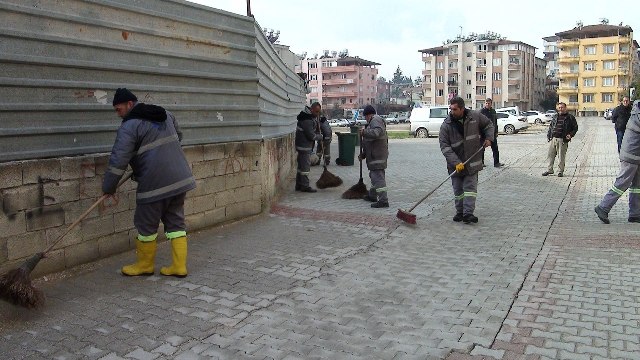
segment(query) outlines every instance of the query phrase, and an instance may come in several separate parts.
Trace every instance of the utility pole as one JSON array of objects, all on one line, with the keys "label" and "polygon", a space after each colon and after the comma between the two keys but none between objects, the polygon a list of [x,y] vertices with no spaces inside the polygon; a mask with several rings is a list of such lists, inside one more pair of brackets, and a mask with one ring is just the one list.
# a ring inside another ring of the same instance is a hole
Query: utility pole
[{"label": "utility pole", "polygon": [[247,0],[247,16],[250,17],[254,17],[252,13],[251,12],[250,0]]}]

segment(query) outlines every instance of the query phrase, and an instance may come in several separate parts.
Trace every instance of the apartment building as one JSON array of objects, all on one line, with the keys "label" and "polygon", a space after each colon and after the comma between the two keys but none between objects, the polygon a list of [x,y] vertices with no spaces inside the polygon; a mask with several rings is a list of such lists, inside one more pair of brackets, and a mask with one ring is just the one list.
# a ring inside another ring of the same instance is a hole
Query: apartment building
[{"label": "apartment building", "polygon": [[345,109],[361,108],[368,104],[377,103],[377,90],[378,86],[377,79],[378,70],[376,66],[381,64],[356,57],[348,56],[346,50],[340,53],[325,51],[323,56],[305,59],[301,63],[301,71],[308,74],[308,86],[310,91],[307,95],[308,104],[318,101],[326,108],[338,107]]},{"label": "apartment building", "polygon": [[629,94],[629,86],[633,77],[632,54],[634,45],[632,28],[628,26],[619,26],[604,24],[580,26],[573,29],[554,34],[558,37],[559,58],[558,56],[560,85],[557,91],[561,102],[565,102],[569,111],[580,116],[602,116],[605,110],[617,106],[622,97]]},{"label": "apartment building", "polygon": [[[542,58],[534,57],[534,68],[533,75],[534,73],[533,90],[533,100],[532,109],[541,109],[541,102],[545,99],[545,95],[547,83],[547,74],[548,62]],[[522,110],[528,110],[527,108]]]},{"label": "apartment building", "polygon": [[376,96],[377,100],[377,103],[382,104],[384,104],[389,103],[391,96],[391,83],[387,81],[380,79],[378,79],[377,84],[377,92]]},{"label": "apartment building", "polygon": [[[422,89],[423,93],[422,102],[425,106],[446,105],[451,97],[458,96],[462,97],[470,108],[482,108],[485,98],[490,97],[494,100],[494,107],[518,106],[522,109],[535,109],[540,107],[534,92],[535,79],[544,76],[544,69],[536,68],[535,47],[519,41],[513,41],[487,34],[477,35],[473,34],[466,38],[459,37],[442,46],[420,50],[424,64]],[[542,71],[543,75],[536,75],[535,71]],[[538,59],[538,64],[542,63],[544,59]]]}]

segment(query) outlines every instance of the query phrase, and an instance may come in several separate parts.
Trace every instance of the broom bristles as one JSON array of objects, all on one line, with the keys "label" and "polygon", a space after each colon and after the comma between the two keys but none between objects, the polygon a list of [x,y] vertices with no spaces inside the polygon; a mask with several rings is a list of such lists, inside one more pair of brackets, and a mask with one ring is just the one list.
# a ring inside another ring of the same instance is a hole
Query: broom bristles
[{"label": "broom bristles", "polygon": [[404,210],[400,209],[398,209],[397,218],[398,218],[403,221],[410,224],[416,224],[416,215]]},{"label": "broom bristles", "polygon": [[0,298],[12,304],[28,308],[38,308],[44,304],[44,294],[31,284],[30,273],[27,269],[22,267],[10,271],[0,277]]},{"label": "broom bristles", "polygon": [[342,194],[342,198],[345,199],[362,199],[368,192],[367,188],[361,178],[359,182],[350,188]]},{"label": "broom bristles", "polygon": [[341,178],[335,175],[328,171],[326,167],[325,167],[323,172],[320,177],[316,183],[316,185],[319,189],[323,189],[332,187],[336,187],[341,186],[343,182]]}]

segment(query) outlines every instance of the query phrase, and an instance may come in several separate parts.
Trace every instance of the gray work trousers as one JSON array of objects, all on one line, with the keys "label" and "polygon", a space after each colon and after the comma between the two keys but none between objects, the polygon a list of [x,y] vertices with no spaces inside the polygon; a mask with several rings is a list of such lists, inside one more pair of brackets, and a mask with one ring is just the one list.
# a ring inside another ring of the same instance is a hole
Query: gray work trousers
[{"label": "gray work trousers", "polygon": [[[324,156],[325,164],[330,161],[331,157],[331,153],[330,149],[331,139],[324,139],[326,140],[319,141],[317,142],[317,146],[316,153],[320,159],[323,152],[323,147],[324,149]],[[322,159],[319,160],[322,162]]]},{"label": "gray work trousers", "polygon": [[631,163],[624,161],[620,161],[620,172],[614,183],[602,200],[599,206],[608,213],[618,200],[628,188],[629,192],[629,217],[640,217],[640,165]]},{"label": "gray work trousers", "polygon": [[473,214],[475,209],[477,193],[478,177],[478,173],[474,173],[476,174],[463,176],[455,176],[451,177],[452,185],[454,193],[456,213],[469,214]]},{"label": "gray work trousers", "polygon": [[167,238],[172,239],[171,233],[181,235],[186,229],[184,214],[184,203],[186,196],[186,192],[172,197],[145,204],[137,204],[134,215],[134,225],[138,233],[138,240],[145,241],[155,240],[160,221],[162,221]]},{"label": "gray work trousers", "polygon": [[310,151],[298,151],[297,160],[297,166],[296,185],[300,187],[308,187],[310,183],[308,176],[310,172]]},{"label": "gray work trousers", "polygon": [[388,202],[386,181],[385,178],[385,172],[384,168],[379,170],[370,170],[369,174],[371,182],[371,186],[369,192],[369,197],[378,199],[381,202]]},{"label": "gray work trousers", "polygon": [[559,153],[559,161],[558,168],[560,173],[563,173],[565,168],[565,159],[568,146],[568,142],[564,142],[563,138],[554,138],[549,142],[548,157],[547,159],[548,163],[548,172],[553,173],[553,170],[555,158]]}]

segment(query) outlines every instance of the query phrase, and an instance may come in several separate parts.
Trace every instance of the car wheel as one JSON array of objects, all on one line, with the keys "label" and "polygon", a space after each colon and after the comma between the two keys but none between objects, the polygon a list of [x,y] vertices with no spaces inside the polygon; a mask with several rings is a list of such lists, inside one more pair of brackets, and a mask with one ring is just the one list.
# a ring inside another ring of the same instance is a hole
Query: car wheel
[{"label": "car wheel", "polygon": [[504,131],[507,134],[514,134],[515,132],[515,127],[512,125],[509,124],[505,126]]},{"label": "car wheel", "polygon": [[538,125],[542,125],[542,123],[543,123],[541,119],[535,119],[535,124]]},{"label": "car wheel", "polygon": [[416,137],[421,138],[427,138],[428,136],[428,131],[426,129],[422,128],[421,128],[416,131]]}]

